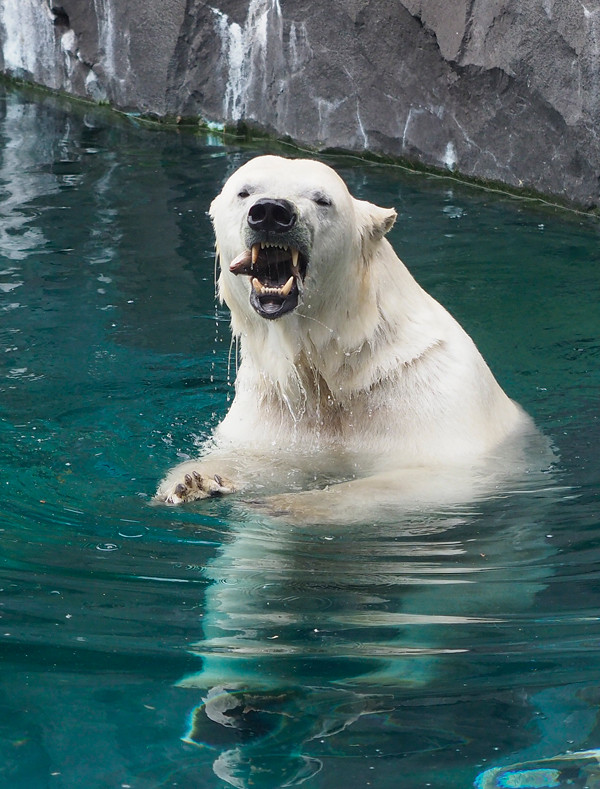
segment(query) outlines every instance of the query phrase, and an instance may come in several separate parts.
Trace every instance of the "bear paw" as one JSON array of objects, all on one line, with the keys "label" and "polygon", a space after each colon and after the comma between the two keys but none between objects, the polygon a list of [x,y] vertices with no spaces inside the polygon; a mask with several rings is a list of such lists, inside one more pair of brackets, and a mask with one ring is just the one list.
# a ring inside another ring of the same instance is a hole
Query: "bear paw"
[{"label": "bear paw", "polygon": [[190,473],[186,473],[181,481],[171,483],[158,491],[156,499],[171,505],[175,505],[233,493],[235,489],[231,482],[218,474],[211,476],[200,474],[197,470]]}]

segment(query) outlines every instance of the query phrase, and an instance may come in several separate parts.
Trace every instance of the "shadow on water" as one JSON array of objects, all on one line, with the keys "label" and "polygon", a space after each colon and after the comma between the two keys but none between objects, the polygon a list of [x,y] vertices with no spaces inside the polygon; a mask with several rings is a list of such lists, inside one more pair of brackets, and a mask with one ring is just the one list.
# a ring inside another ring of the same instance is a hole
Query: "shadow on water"
[{"label": "shadow on water", "polygon": [[212,237],[205,209],[229,172],[252,153],[213,140],[144,130],[87,109],[66,110],[60,103],[7,94],[0,103],[0,660],[0,783],[8,789],[268,787],[432,787],[591,786],[597,780],[600,605],[598,594],[599,460],[597,222],[467,189],[450,182],[336,160],[353,193],[399,209],[394,243],[421,283],[452,310],[473,336],[506,389],[527,408],[559,450],[557,470],[464,507],[409,513],[346,527],[289,525],[227,500],[181,510],[148,506],[157,481],[177,460],[192,456],[226,409],[231,377],[227,315],[214,305]]}]

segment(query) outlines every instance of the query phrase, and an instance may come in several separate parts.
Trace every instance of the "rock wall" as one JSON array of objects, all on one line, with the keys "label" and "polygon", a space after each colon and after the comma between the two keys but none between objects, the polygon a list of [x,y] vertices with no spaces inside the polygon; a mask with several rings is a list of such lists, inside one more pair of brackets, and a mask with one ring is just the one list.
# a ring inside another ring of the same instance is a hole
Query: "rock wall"
[{"label": "rock wall", "polygon": [[0,67],[6,73],[124,109],[149,114],[194,117],[217,123],[246,123],[319,149],[331,147],[389,155],[516,187],[524,187],[593,208],[600,202],[600,0],[367,0],[330,0],[325,3],[291,0],[131,0],[2,0],[0,7]]}]

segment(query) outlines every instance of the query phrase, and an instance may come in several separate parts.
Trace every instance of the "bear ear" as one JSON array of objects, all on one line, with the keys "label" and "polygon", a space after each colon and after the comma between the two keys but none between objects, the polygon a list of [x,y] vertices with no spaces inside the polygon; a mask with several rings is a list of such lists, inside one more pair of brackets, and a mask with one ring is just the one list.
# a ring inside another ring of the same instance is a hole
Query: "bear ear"
[{"label": "bear ear", "polygon": [[366,201],[355,200],[355,206],[365,257],[369,257],[370,247],[380,241],[390,230],[394,224],[398,213],[392,208],[382,208]]}]

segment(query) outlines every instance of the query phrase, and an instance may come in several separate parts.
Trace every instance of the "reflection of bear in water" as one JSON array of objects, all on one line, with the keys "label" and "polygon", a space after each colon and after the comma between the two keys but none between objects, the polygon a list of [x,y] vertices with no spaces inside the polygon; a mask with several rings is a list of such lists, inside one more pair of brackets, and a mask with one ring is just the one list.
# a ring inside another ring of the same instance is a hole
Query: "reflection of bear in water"
[{"label": "reflection of bear in water", "polygon": [[[490,710],[501,715],[509,729],[521,730],[533,716],[522,685],[508,674],[506,685],[496,676],[485,691],[491,667],[485,650],[477,657],[477,645],[495,644],[499,636],[512,637],[505,623],[530,607],[544,580],[544,544],[534,520],[545,507],[528,492],[512,494],[511,514],[500,513],[494,502],[463,513],[400,515],[395,523],[368,527],[301,528],[249,518],[234,525],[231,538],[204,572],[213,581],[207,589],[202,623],[204,639],[193,648],[202,659],[201,671],[180,681],[183,687],[198,688],[203,703],[193,711],[186,741],[214,748],[214,773],[235,787],[270,787],[299,784],[323,766],[327,786],[346,758],[358,769],[388,770],[378,755],[406,758],[406,768],[441,759],[449,770],[458,770],[467,787],[477,772],[473,766],[501,742],[489,727]],[[534,742],[536,733],[532,726],[527,736]]]},{"label": "reflection of bear in water", "polygon": [[467,334],[437,301],[424,292],[402,264],[385,238],[397,213],[353,198],[337,173],[318,161],[256,157],[231,176],[211,207],[221,267],[218,291],[231,310],[232,332],[240,338],[241,358],[233,404],[202,458],[174,468],[160,486],[156,498],[174,504],[231,492],[273,494],[265,505],[298,521],[360,522],[373,503],[388,509],[423,502],[463,501],[490,490],[503,478],[521,474],[527,463],[523,438],[534,434],[530,419],[503,392]]}]

